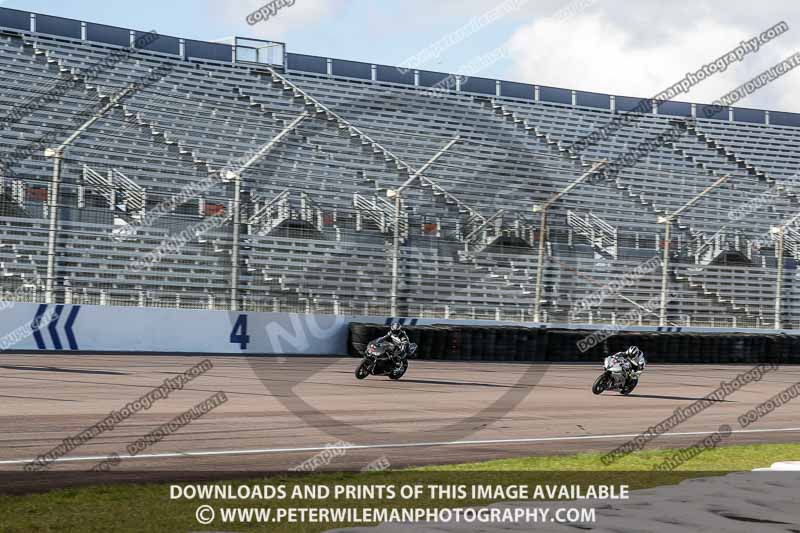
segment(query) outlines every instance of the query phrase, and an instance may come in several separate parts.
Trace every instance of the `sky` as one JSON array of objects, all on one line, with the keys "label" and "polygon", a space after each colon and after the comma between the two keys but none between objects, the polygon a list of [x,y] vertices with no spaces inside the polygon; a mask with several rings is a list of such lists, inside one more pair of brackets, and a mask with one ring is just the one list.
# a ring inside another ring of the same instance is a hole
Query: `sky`
[{"label": "sky", "polygon": [[[636,97],[652,96],[780,21],[788,23],[789,30],[737,62],[701,82],[675,100],[710,103],[784,59],[800,51],[800,2],[787,0],[690,0],[318,0],[293,0],[259,23],[248,24],[247,15],[269,3],[265,0],[140,0],[133,2],[106,0],[0,0],[0,6],[143,30],[155,29],[161,34],[210,41],[236,36],[283,41],[291,52],[439,71]],[[741,107],[800,112],[800,67],[737,103]]]}]

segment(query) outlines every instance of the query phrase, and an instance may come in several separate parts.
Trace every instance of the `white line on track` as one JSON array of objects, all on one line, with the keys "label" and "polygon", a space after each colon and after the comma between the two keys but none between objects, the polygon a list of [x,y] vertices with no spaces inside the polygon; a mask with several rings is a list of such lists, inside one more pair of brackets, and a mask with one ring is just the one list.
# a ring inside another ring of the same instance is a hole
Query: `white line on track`
[{"label": "white line on track", "polygon": [[[620,438],[634,438],[641,434],[613,434],[609,435],[591,435],[556,437],[468,440],[385,444],[348,445],[347,449],[411,448],[416,447],[484,445],[566,441],[615,439]],[[254,449],[169,452],[135,455],[119,454],[119,459],[154,459],[184,457],[226,456],[261,454],[311,452],[323,451],[330,448],[330,445],[289,448],[274,448]],[[791,428],[732,430],[731,434],[743,434],[779,432],[793,432],[800,431],[799,427]],[[77,456],[58,458],[52,463],[106,460],[109,456]],[[711,431],[695,431],[691,432],[677,432],[663,434],[659,437],[670,437],[704,435],[708,435]],[[35,461],[34,459],[0,460],[0,465],[25,464]]]}]

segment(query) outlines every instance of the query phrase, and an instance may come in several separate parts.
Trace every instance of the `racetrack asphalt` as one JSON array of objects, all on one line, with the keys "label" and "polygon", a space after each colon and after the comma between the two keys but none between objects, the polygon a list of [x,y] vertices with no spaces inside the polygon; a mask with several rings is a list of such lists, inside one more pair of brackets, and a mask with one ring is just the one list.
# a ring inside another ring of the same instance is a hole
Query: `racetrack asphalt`
[{"label": "racetrack asphalt", "polygon": [[[401,381],[372,376],[360,382],[353,376],[357,358],[208,356],[214,367],[184,386],[73,450],[47,468],[61,476],[46,480],[23,470],[25,464],[163,383],[207,357],[166,355],[5,354],[0,362],[0,398],[4,406],[0,415],[0,491],[41,484],[66,485],[92,480],[86,472],[114,451],[123,458],[112,470],[131,479],[212,478],[238,472],[286,471],[315,456],[325,456],[319,470],[359,470],[371,463],[394,467],[467,462],[498,458],[610,450],[715,390],[720,383],[748,370],[752,365],[649,365],[634,393],[626,397],[611,391],[595,397],[589,389],[602,368],[599,364],[414,361]],[[647,445],[647,449],[688,446],[728,423],[735,431],[724,444],[797,442],[800,437],[800,399],[786,404],[742,431],[736,419],[749,409],[800,380],[800,366],[784,366],[743,387]],[[221,390],[228,401],[130,458],[127,445]],[[355,447],[330,451],[345,442]]]}]

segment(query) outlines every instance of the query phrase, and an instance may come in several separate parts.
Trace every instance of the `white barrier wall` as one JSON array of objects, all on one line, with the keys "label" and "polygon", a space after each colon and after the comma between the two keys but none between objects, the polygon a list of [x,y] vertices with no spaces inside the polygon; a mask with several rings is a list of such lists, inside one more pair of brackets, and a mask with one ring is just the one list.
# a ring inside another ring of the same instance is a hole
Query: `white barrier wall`
[{"label": "white barrier wall", "polygon": [[153,352],[285,354],[346,354],[347,326],[352,317],[317,316],[280,313],[261,313],[153,308],[119,307],[80,305],[51,305],[2,302],[0,330],[0,350],[63,350]]},{"label": "white barrier wall", "polygon": [[[475,320],[458,320],[349,316],[309,315],[281,313],[239,312],[177,309],[17,303],[0,301],[0,351],[72,350],[77,351],[197,353],[347,355],[348,324],[352,321],[387,324],[394,319],[410,325],[439,324],[514,325],[579,329],[601,329],[601,325],[567,325]],[[626,327],[625,330],[654,331],[731,332],[723,329],[690,328]],[[739,330],[765,333],[765,330]]]}]

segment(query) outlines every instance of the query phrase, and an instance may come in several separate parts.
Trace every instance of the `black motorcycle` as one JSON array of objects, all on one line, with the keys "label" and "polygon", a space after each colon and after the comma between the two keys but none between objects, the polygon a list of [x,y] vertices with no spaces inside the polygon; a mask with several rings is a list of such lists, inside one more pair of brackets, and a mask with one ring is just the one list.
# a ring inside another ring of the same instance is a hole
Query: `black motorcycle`
[{"label": "black motorcycle", "polygon": [[355,375],[357,379],[363,379],[370,375],[383,376],[387,376],[391,379],[396,380],[400,379],[405,373],[408,367],[408,358],[414,355],[417,348],[416,344],[408,342],[396,349],[401,351],[395,354],[389,353],[391,343],[388,341],[381,341],[377,339],[370,342],[367,346],[365,351],[364,358],[356,370]]}]

